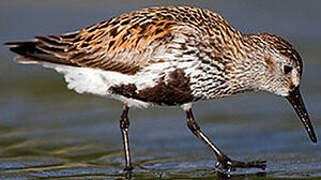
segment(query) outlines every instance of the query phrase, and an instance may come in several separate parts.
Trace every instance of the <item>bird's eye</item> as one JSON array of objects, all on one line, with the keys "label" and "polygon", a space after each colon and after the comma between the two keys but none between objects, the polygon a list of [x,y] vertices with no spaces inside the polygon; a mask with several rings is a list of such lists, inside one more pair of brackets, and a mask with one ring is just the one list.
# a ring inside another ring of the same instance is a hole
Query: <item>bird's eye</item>
[{"label": "bird's eye", "polygon": [[291,66],[285,65],[284,66],[284,74],[287,74],[291,72],[293,68]]}]

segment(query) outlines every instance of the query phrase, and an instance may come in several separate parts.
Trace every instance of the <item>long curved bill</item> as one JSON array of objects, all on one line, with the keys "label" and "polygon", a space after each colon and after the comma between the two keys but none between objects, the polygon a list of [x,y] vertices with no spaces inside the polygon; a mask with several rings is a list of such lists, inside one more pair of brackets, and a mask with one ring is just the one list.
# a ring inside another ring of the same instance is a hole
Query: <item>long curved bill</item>
[{"label": "long curved bill", "polygon": [[292,105],[304,126],[306,131],[308,134],[312,142],[317,143],[317,138],[315,133],[311,122],[309,116],[307,112],[302,98],[300,92],[299,87],[296,87],[295,89],[291,91],[289,95],[286,97],[288,100]]}]

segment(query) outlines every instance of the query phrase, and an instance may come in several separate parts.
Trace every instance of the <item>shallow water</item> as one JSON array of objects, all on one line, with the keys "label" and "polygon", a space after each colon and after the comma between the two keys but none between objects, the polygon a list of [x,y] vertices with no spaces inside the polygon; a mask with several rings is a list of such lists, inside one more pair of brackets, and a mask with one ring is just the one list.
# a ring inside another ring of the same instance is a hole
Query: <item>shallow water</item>
[{"label": "shallow water", "polygon": [[[113,179],[122,178],[123,159],[121,139],[118,121],[121,111],[121,103],[88,95],[79,95],[67,89],[61,75],[37,66],[26,66],[14,64],[11,60],[13,56],[1,45],[0,50],[0,108],[0,179],[32,179],[36,178],[49,179],[55,178],[59,179]],[[294,112],[284,99],[263,93],[238,96],[209,102],[202,102],[195,105],[194,114],[206,134],[226,153],[234,159],[247,161],[256,160],[268,160],[267,170],[239,170],[231,173],[231,179],[261,179],[302,178],[319,179],[321,175],[321,146],[311,144]],[[214,172],[215,159],[209,150],[191,134],[185,124],[184,113],[176,107],[164,108],[156,107],[147,110],[135,109],[130,110],[130,139],[135,170],[133,176],[137,179],[227,179]],[[298,1],[281,1],[260,2],[256,1],[229,2],[223,1],[215,1],[199,3],[195,1],[187,2],[171,1],[168,5],[184,4],[204,7],[217,11],[225,17],[237,28],[247,32],[267,31],[282,35],[294,43],[306,62],[302,90],[317,133],[321,135],[321,88],[319,78],[321,76],[319,54],[321,35],[321,24],[320,1],[312,1],[308,5]],[[42,1],[30,2],[2,0],[0,4],[0,41],[30,39],[33,35],[60,33],[86,26],[130,10],[161,4],[150,1],[93,1],[89,3],[78,0],[46,2]]]}]

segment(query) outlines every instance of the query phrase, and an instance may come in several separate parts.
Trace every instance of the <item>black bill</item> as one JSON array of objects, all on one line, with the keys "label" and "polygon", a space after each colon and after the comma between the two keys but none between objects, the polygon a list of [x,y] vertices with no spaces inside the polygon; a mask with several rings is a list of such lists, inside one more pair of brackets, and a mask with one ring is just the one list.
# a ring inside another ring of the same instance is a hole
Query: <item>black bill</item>
[{"label": "black bill", "polygon": [[307,112],[302,98],[300,92],[299,87],[296,88],[290,92],[290,93],[287,97],[288,100],[292,105],[304,126],[312,142],[317,143],[317,138],[310,120],[309,116]]}]

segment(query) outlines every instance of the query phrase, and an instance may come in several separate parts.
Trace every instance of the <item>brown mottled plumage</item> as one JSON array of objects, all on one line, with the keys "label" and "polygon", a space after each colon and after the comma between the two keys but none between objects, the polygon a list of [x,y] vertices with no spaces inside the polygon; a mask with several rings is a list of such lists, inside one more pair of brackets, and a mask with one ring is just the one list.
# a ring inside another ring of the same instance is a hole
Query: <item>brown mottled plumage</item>
[{"label": "brown mottled plumage", "polygon": [[[205,38],[217,37],[212,41],[217,54],[224,52],[223,42],[233,50],[232,53],[237,53],[232,40],[240,35],[232,28],[227,23],[222,17],[217,14],[207,10],[187,7],[159,7],[136,11],[116,17],[112,19],[75,32],[57,36],[47,36],[37,37],[32,41],[26,43],[33,43],[39,53],[43,53],[52,57],[52,59],[41,58],[42,61],[56,62],[75,66],[96,68],[124,73],[133,74],[141,68],[151,63],[156,63],[160,61],[151,59],[153,54],[159,53],[176,34],[179,33],[188,37],[191,33],[194,34],[194,38],[208,36]],[[37,60],[38,56],[30,56],[30,58]],[[12,50],[16,50],[19,54],[17,47],[13,47]],[[184,29],[184,27],[189,27],[189,29]],[[14,43],[9,45],[15,45]]]},{"label": "brown mottled plumage", "polygon": [[127,115],[130,106],[146,107],[152,104],[167,105],[180,105],[186,113],[187,125],[193,133],[212,149],[217,159],[217,166],[224,169],[243,168],[265,168],[265,162],[250,162],[246,163],[231,160],[217,147],[212,143],[200,129],[193,116],[191,106],[194,101],[219,98],[246,91],[267,91],[287,98],[298,114],[312,141],[316,143],[317,139],[299,91],[299,85],[302,74],[303,64],[300,56],[290,43],[278,36],[266,33],[250,34],[244,34],[234,29],[219,15],[211,11],[199,8],[187,7],[156,7],[130,12],[78,31],[61,35],[55,35],[36,37],[31,41],[7,43],[10,49],[21,56],[16,59],[22,63],[37,63],[56,70],[64,74],[69,88],[81,93],[89,93],[113,98],[124,102],[124,110],[120,120],[123,139],[127,171],[132,169],[129,150],[128,133],[129,121]]}]

